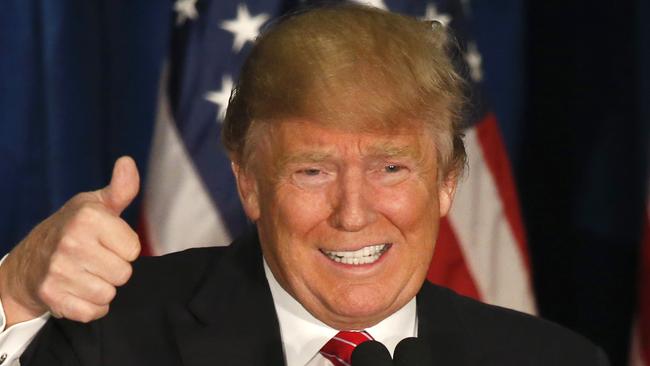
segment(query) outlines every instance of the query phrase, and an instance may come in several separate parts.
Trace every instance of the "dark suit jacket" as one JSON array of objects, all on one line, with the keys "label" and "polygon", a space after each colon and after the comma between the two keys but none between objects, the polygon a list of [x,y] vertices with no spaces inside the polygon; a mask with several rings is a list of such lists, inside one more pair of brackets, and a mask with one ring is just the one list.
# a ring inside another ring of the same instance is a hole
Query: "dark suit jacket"
[{"label": "dark suit jacket", "polygon": [[[269,288],[264,274],[258,240],[254,233],[236,240],[230,247],[194,249],[157,258],[144,258],[136,262],[132,279],[118,293],[107,316],[88,325],[52,318],[38,334],[21,359],[21,365],[122,365],[126,366],[157,365],[213,366],[218,365],[284,365],[284,359],[278,322]],[[429,342],[434,353],[454,353],[458,359],[453,365],[517,365],[607,365],[606,359],[598,349],[580,336],[551,323],[513,311],[483,304],[427,283],[417,296],[419,336]]]}]

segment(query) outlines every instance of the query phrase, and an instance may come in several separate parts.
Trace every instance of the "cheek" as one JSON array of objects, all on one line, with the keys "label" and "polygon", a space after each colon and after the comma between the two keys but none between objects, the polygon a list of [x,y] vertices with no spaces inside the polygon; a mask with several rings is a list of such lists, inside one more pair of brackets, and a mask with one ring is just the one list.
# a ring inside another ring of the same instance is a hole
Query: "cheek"
[{"label": "cheek", "polygon": [[411,233],[416,227],[420,226],[429,227],[437,221],[439,215],[438,198],[423,186],[418,184],[406,185],[398,189],[379,189],[374,195],[375,208],[390,220],[390,221],[404,233]]},{"label": "cheek", "polygon": [[271,219],[275,228],[281,232],[277,233],[287,239],[303,239],[315,227],[327,219],[331,212],[331,206],[326,192],[322,191],[317,192],[302,190],[289,185],[280,185],[272,192],[268,192],[267,197],[271,197],[262,207],[263,215]]},{"label": "cheek", "polygon": [[399,257],[400,268],[408,272],[406,277],[410,277],[417,272],[417,277],[425,275],[432,257],[438,232],[439,210],[437,196],[421,185],[410,185],[399,191],[391,190],[384,192],[378,192],[378,206],[376,206],[390,222],[392,226],[398,229],[405,241],[405,245],[397,253]]}]

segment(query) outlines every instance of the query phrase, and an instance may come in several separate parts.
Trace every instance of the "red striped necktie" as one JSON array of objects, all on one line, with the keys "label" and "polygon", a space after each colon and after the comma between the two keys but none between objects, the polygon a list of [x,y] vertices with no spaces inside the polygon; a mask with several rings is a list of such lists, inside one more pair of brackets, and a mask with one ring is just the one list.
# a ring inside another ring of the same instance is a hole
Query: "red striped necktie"
[{"label": "red striped necktie", "polygon": [[351,355],[356,346],[368,340],[375,340],[365,331],[341,331],[331,339],[321,348],[320,353],[321,355],[331,361],[334,366],[351,366]]}]

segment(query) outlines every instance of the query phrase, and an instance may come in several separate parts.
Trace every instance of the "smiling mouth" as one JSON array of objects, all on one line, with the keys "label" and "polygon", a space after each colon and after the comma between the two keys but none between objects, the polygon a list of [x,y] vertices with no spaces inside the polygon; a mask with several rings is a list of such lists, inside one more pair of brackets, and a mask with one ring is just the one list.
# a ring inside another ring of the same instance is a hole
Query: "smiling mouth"
[{"label": "smiling mouth", "polygon": [[384,244],[367,246],[355,251],[329,251],[321,249],[320,251],[333,261],[344,264],[353,265],[371,264],[375,262],[390,248],[391,244],[386,243]]}]

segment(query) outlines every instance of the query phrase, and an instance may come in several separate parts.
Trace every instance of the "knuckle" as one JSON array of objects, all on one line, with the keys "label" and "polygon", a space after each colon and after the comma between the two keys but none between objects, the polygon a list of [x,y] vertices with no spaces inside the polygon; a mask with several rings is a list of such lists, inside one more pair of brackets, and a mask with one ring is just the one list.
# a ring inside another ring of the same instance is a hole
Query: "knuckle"
[{"label": "knuckle", "polygon": [[[48,273],[50,276],[59,277],[64,277],[65,275],[65,266],[61,264],[61,261],[60,256],[56,254],[52,256],[48,269]],[[49,276],[46,280],[46,282],[49,278]]]},{"label": "knuckle", "polygon": [[113,286],[109,286],[107,290],[105,291],[105,295],[103,303],[108,304],[115,298],[117,291],[116,293],[116,288]]},{"label": "knuckle", "polygon": [[75,313],[75,317],[77,321],[84,323],[88,323],[95,319],[94,314],[95,313],[87,310],[80,310],[76,312]]},{"label": "knuckle", "polygon": [[105,304],[110,302],[114,297],[116,292],[113,286],[103,283],[100,285],[95,285],[90,296],[93,303],[100,304]]},{"label": "knuckle", "polygon": [[85,299],[94,303],[100,302],[103,295],[103,286],[95,279],[85,284],[83,291],[78,294]]},{"label": "knuckle", "polygon": [[118,286],[121,286],[125,284],[130,278],[132,274],[133,270],[131,265],[130,264],[126,264],[125,266],[118,271],[117,270],[116,283],[114,283]]},{"label": "knuckle", "polygon": [[139,254],[140,254],[141,248],[139,242],[140,241],[133,241],[130,246],[129,251],[127,255],[127,260],[129,261],[133,261],[138,258]]},{"label": "knuckle", "polygon": [[49,307],[54,307],[57,305],[55,293],[49,285],[47,281],[46,281],[37,289],[36,294],[39,299]]},{"label": "knuckle", "polygon": [[108,305],[91,305],[79,310],[76,314],[76,320],[83,323],[88,323],[98,319],[102,317],[108,313]]},{"label": "knuckle", "polygon": [[88,204],[84,204],[77,210],[76,214],[72,220],[79,225],[83,225],[83,226],[97,222],[100,216],[100,213],[97,208],[92,205]]},{"label": "knuckle", "polygon": [[138,243],[139,245],[139,236],[137,232],[133,230],[130,230],[130,241],[134,243]]},{"label": "knuckle", "polygon": [[58,314],[70,319],[75,320],[79,320],[83,312],[82,309],[78,308],[75,304],[74,299],[69,295],[67,296],[63,296],[58,303],[50,307],[53,309],[59,309]]},{"label": "knuckle", "polygon": [[58,246],[58,250],[63,253],[66,254],[72,253],[78,250],[78,249],[80,245],[79,241],[74,239],[71,234],[67,234],[62,237],[59,242]]},{"label": "knuckle", "polygon": [[125,256],[122,258],[130,262],[134,260],[139,256],[141,248],[138,234],[130,228],[127,229],[126,232],[125,240],[122,246],[122,254]]},{"label": "knuckle", "polygon": [[95,311],[94,319],[98,319],[108,314],[109,310],[109,305],[103,305],[98,307],[96,313]]},{"label": "knuckle", "polygon": [[93,307],[89,305],[79,301],[75,301],[74,297],[66,296],[65,300],[60,308],[62,309],[60,313],[63,317],[76,321],[84,323],[87,323],[95,319],[94,315],[95,313]]}]

